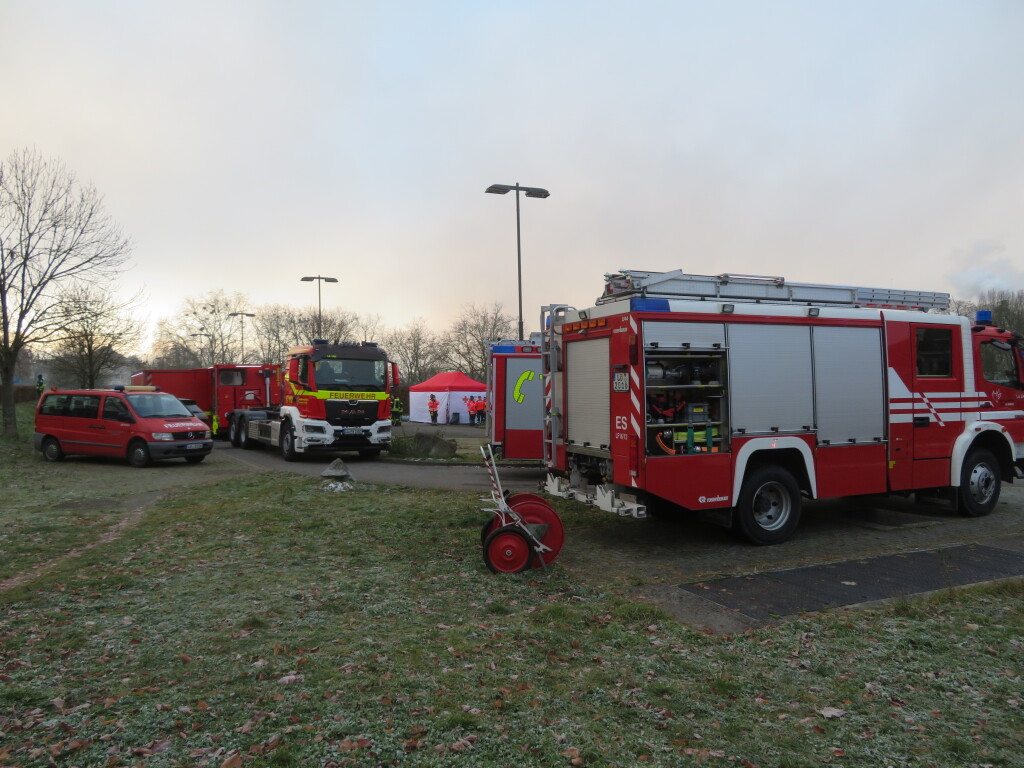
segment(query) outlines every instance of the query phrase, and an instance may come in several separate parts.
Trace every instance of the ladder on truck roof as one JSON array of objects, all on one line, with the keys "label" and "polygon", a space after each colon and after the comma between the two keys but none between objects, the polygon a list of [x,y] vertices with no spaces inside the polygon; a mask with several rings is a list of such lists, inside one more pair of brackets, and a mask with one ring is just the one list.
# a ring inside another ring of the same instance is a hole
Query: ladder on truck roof
[{"label": "ladder on truck roof", "polygon": [[686,274],[679,270],[667,272],[655,272],[620,269],[619,273],[605,274],[605,292],[595,303],[602,304],[633,297],[680,298],[703,300],[724,300],[740,302],[811,304],[825,306],[850,306],[916,310],[948,309],[950,296],[946,293],[789,282],[782,277],[729,274],[710,276]]}]

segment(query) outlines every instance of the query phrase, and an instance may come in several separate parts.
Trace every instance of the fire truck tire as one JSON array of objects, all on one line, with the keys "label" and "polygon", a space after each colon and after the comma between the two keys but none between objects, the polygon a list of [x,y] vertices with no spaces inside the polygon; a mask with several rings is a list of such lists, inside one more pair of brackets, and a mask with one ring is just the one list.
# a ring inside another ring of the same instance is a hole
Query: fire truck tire
[{"label": "fire truck tire", "polygon": [[44,439],[41,445],[43,457],[50,462],[57,462],[63,460],[64,454],[59,442],[56,438],[51,436]]},{"label": "fire truck tire", "polygon": [[245,449],[251,449],[254,445],[253,441],[249,439],[248,432],[248,420],[244,418],[239,418],[237,427],[238,443],[238,447]]},{"label": "fire truck tire", "polygon": [[994,455],[988,450],[979,448],[971,451],[964,462],[961,472],[961,480],[958,496],[958,509],[964,516],[975,517],[986,516],[992,512],[996,505],[1000,496],[1001,484],[999,465]]},{"label": "fire truck tire", "polygon": [[136,440],[129,445],[127,452],[127,461],[132,467],[139,468],[143,468],[149,466],[151,462],[149,451],[144,441]]},{"label": "fire truck tire", "polygon": [[285,461],[293,462],[298,460],[299,456],[295,446],[295,436],[293,427],[290,422],[283,422],[280,433],[280,447],[282,456]]},{"label": "fire truck tire", "polygon": [[516,526],[503,526],[492,532],[485,541],[483,551],[483,557],[486,565],[494,573],[519,573],[529,568],[533,555],[532,547],[526,536]]},{"label": "fire truck tire", "polygon": [[241,447],[241,435],[239,427],[239,419],[234,418],[232,417],[229,422],[229,440],[231,445],[235,447]]},{"label": "fire truck tire", "polygon": [[801,508],[801,498],[799,488],[793,476],[783,468],[769,465],[754,468],[743,481],[734,517],[734,530],[749,542],[759,545],[777,544],[788,540],[794,533],[799,523]]}]

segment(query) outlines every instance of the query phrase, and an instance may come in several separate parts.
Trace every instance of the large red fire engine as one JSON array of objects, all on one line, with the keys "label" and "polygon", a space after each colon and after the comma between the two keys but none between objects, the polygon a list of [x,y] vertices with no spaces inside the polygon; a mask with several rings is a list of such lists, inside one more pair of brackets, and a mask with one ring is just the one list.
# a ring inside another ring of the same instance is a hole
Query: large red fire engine
[{"label": "large red fire engine", "polygon": [[772,277],[624,271],[606,276],[605,292],[592,308],[578,310],[558,304],[543,308],[545,384],[544,462],[550,469],[547,492],[641,518],[649,506],[716,513],[746,539],[758,544],[778,543],[792,536],[800,520],[801,499],[884,493],[943,494],[969,517],[989,514],[999,498],[1000,482],[1024,476],[1024,391],[1018,351],[1023,337],[985,321],[928,312],[948,307],[948,294],[791,283]]},{"label": "large red fire engine", "polygon": [[231,442],[236,446],[246,448],[259,443],[279,448],[284,460],[295,461],[303,453],[318,451],[358,451],[363,458],[377,457],[391,443],[391,409],[390,394],[399,384],[398,366],[389,362],[386,352],[373,342],[331,344],[324,340],[314,339],[312,345],[290,348],[284,367],[280,406],[239,408],[227,414]]},{"label": "large red fire engine", "polygon": [[488,405],[487,434],[493,453],[506,459],[527,459],[537,461],[541,460],[544,411],[542,380],[541,349],[542,340],[539,333],[534,333],[529,340],[502,340],[490,344],[488,351],[487,386],[487,401]]},{"label": "large red fire engine", "polygon": [[248,365],[219,364],[208,367],[189,369],[147,369],[132,375],[131,380],[133,385],[155,386],[178,397],[195,400],[197,405],[210,416],[211,429],[215,436],[228,427],[228,414],[237,409],[274,406],[281,405],[281,366],[277,364],[265,365]]}]

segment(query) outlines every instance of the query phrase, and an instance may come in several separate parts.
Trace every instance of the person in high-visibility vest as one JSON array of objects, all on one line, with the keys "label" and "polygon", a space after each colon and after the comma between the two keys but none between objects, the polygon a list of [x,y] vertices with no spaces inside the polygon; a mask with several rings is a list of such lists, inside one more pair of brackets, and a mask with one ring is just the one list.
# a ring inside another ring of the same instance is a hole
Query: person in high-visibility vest
[{"label": "person in high-visibility vest", "polygon": [[41,396],[45,389],[45,380],[42,374],[38,374],[35,387],[37,394]]},{"label": "person in high-visibility vest", "polygon": [[483,425],[485,421],[487,404],[485,398],[482,396],[474,402],[475,415],[475,423],[479,425]]},{"label": "person in high-visibility vest", "polygon": [[401,398],[394,394],[391,398],[391,421],[393,425],[401,425],[401,418],[404,408]]},{"label": "person in high-visibility vest", "polygon": [[437,426],[438,420],[438,411],[440,404],[433,393],[431,393],[427,405],[432,424]]},{"label": "person in high-visibility vest", "polygon": [[476,417],[476,402],[473,396],[471,395],[467,397],[462,397],[466,406],[468,414],[468,424],[473,425]]}]

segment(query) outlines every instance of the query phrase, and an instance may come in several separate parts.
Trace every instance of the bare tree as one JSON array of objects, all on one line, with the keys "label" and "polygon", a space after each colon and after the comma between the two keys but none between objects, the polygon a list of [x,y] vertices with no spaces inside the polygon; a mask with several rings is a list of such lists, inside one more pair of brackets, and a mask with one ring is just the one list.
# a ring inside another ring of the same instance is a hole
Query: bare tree
[{"label": "bare tree", "polygon": [[166,367],[191,367],[242,362],[242,332],[241,317],[231,315],[248,311],[248,300],[244,295],[237,293],[229,295],[222,290],[215,290],[197,298],[185,298],[173,321],[165,319],[158,323],[153,357],[164,360],[173,359],[189,364]]},{"label": "bare tree", "polygon": [[947,312],[951,315],[959,315],[968,317],[972,317],[978,308],[976,303],[970,300],[955,297],[951,297],[949,306]]},{"label": "bare tree", "polygon": [[356,315],[353,329],[358,338],[352,340],[361,341],[379,341],[385,332],[385,328],[384,321],[380,314],[376,314]]},{"label": "bare tree", "polygon": [[83,388],[95,388],[103,374],[113,370],[124,361],[126,354],[140,343],[144,334],[143,324],[136,317],[139,296],[126,300],[120,300],[96,286],[88,284],[75,284],[62,291],[59,309],[63,316],[61,323],[63,329],[57,339],[48,346],[50,368]]},{"label": "bare tree", "polygon": [[987,309],[992,311],[992,320],[998,325],[1024,334],[1024,290],[1011,291],[994,289],[981,292],[976,305],[978,309]]},{"label": "bare tree", "polygon": [[481,381],[486,378],[487,354],[486,342],[506,338],[510,338],[516,334],[516,319],[512,316],[504,313],[502,305],[496,302],[489,307],[478,308],[475,304],[466,305],[458,318],[444,334],[441,342],[443,361],[448,367],[459,370],[468,375]]},{"label": "bare tree", "polygon": [[62,163],[44,158],[36,151],[26,149],[12,153],[0,167],[0,330],[0,399],[5,436],[18,437],[14,405],[13,373],[19,356],[27,345],[44,343],[54,338],[62,329],[60,285],[74,279],[97,281],[114,276],[130,255],[130,244],[104,209],[102,199],[93,185],[82,185]]},{"label": "bare tree", "polygon": [[431,332],[422,318],[418,318],[402,328],[388,331],[382,335],[382,341],[392,360],[398,363],[403,380],[409,384],[419,383],[441,371],[443,364],[441,340]]},{"label": "bare tree", "polygon": [[[252,324],[254,335],[253,346],[261,363],[281,363],[290,347],[309,344],[315,335],[319,313],[315,307],[298,309],[280,305],[268,305],[256,309]],[[332,341],[352,340],[354,333],[355,314],[340,310],[333,310],[323,314],[321,327],[324,337]]]}]

